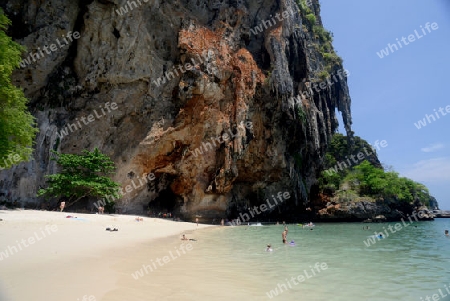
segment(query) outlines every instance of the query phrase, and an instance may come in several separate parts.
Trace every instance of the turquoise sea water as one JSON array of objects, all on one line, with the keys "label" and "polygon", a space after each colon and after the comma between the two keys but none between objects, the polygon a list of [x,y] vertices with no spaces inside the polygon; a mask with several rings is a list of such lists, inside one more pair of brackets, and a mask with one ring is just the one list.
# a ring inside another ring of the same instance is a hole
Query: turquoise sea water
[{"label": "turquoise sea water", "polygon": [[[450,219],[438,219],[431,222],[418,222],[411,224],[394,233],[383,239],[368,247],[363,242],[376,231],[383,231],[396,223],[363,224],[350,223],[317,224],[313,230],[301,228],[295,225],[289,225],[288,241],[293,240],[297,243],[295,247],[283,245],[281,239],[282,225],[274,225],[258,227],[220,227],[203,231],[196,231],[187,235],[198,239],[193,244],[193,250],[148,276],[138,285],[142,288],[152,286],[152,296],[159,300],[305,300],[313,301],[324,300],[420,300],[437,293],[440,300],[450,300],[446,288],[450,291],[450,238],[444,236],[444,229],[450,229]],[[306,273],[312,275],[311,269],[317,263],[326,263],[328,268],[307,279],[300,283],[295,279],[296,284],[290,279]],[[172,275],[173,282],[160,286],[158,282],[158,274],[163,279]],[[278,296],[269,297],[267,293],[276,289],[279,284],[283,291],[278,290]],[[268,243],[272,244],[274,252],[266,252],[265,247]],[[371,230],[362,230],[367,224]],[[181,242],[173,242],[174,247]]]}]

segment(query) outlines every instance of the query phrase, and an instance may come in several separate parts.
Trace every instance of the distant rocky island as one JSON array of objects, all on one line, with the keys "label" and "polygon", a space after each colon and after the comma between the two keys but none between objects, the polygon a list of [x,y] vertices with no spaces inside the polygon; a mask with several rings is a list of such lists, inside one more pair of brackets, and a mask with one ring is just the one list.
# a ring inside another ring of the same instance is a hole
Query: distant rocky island
[{"label": "distant rocky island", "polygon": [[[385,170],[378,159],[377,150],[378,142],[373,146],[363,139],[357,136],[353,137],[353,141],[349,141],[349,137],[339,134],[335,134],[327,152],[324,164],[324,170],[319,177],[320,189],[313,202],[317,213],[317,219],[324,221],[364,221],[368,222],[387,221],[396,221],[418,212],[418,220],[431,220],[435,217],[446,217],[439,209],[439,205],[435,198],[429,194],[427,187],[410,179],[401,177],[394,170]],[[371,155],[357,157],[362,153]],[[359,162],[356,157],[361,158]]]}]

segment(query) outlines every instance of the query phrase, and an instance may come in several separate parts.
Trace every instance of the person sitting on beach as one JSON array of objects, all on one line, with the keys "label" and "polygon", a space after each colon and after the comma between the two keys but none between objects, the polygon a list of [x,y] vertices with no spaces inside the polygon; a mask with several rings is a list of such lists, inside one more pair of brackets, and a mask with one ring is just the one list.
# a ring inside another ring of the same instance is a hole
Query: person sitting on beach
[{"label": "person sitting on beach", "polygon": [[270,244],[268,244],[266,250],[266,252],[271,252],[274,250],[272,249]]},{"label": "person sitting on beach", "polygon": [[449,230],[445,230],[445,236],[449,236]]},{"label": "person sitting on beach", "polygon": [[283,244],[286,244],[287,232],[286,227],[285,229],[282,233],[282,240]]}]

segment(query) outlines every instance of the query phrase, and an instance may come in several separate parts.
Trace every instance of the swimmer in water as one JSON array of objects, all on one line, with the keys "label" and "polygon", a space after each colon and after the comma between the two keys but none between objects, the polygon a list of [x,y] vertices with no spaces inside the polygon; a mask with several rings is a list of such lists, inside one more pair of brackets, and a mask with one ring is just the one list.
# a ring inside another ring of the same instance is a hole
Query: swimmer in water
[{"label": "swimmer in water", "polygon": [[445,230],[445,236],[449,236],[449,230]]},{"label": "swimmer in water", "polygon": [[282,233],[282,240],[283,244],[286,244],[287,240],[286,242],[287,232],[287,230],[285,229]]},{"label": "swimmer in water", "polygon": [[291,246],[295,246],[295,244],[294,240],[290,240],[292,241],[288,244]]},{"label": "swimmer in water", "polygon": [[184,235],[186,234],[183,234],[181,240],[187,240],[192,241],[196,241],[196,239],[191,239],[193,238],[189,239]]},{"label": "swimmer in water", "polygon": [[266,250],[266,252],[271,252],[274,250],[272,249],[270,244],[268,244]]}]

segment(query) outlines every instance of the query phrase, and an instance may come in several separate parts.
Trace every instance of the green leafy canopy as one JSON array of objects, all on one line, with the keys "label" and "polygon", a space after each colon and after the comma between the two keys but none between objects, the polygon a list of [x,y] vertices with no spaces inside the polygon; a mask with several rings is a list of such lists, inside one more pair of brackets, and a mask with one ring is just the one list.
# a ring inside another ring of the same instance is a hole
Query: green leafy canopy
[{"label": "green leafy canopy", "polygon": [[113,196],[119,199],[119,190],[120,184],[112,181],[107,175],[114,174],[115,166],[109,157],[103,154],[96,148],[91,152],[85,149],[81,155],[73,154],[65,154],[52,151],[57,157],[50,159],[57,162],[62,168],[61,173],[46,176],[49,185],[47,189],[39,189],[38,196],[65,197],[69,198],[69,206],[83,198],[88,196],[99,197]]},{"label": "green leafy canopy", "polygon": [[[11,81],[11,76],[14,69],[18,68],[21,60],[21,53],[25,50],[22,46],[14,42],[5,32],[11,23],[0,8],[0,163],[2,168],[9,168],[13,163],[17,163],[29,160],[32,153],[33,139],[37,131],[34,118],[27,110],[27,100],[24,95],[22,90],[14,86]],[[12,162],[5,157],[14,156],[19,159]]]},{"label": "green leafy canopy", "polygon": [[[375,154],[368,156],[365,160],[354,166],[348,166],[348,168],[333,170],[330,172],[329,168],[336,167],[339,162],[347,162],[348,157],[352,154],[363,151],[363,149],[370,150],[370,145],[362,138],[355,136],[353,145],[348,145],[347,137],[337,132],[333,137],[328,148],[324,161],[324,170],[321,174],[318,180],[320,190],[332,192],[338,195],[344,191],[356,193],[360,196],[370,197],[376,199],[390,199],[402,203],[412,203],[418,201],[424,205],[428,205],[431,197],[427,188],[422,184],[404,177],[400,177],[398,173],[384,170]],[[341,186],[349,186],[346,189],[340,190]]]}]

